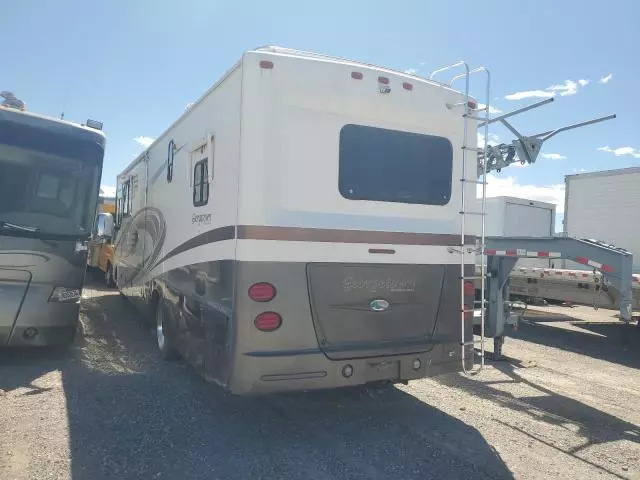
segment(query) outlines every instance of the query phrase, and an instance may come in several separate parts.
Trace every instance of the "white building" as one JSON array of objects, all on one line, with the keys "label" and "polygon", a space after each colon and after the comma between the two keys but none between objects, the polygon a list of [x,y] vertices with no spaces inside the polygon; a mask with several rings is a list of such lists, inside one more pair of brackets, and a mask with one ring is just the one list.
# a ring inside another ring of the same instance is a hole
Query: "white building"
[{"label": "white building", "polygon": [[[570,236],[600,240],[632,252],[634,256],[634,272],[640,272],[640,167],[628,168],[565,176],[566,191],[565,196],[564,230]],[[565,261],[565,268],[586,268],[573,262]]]}]

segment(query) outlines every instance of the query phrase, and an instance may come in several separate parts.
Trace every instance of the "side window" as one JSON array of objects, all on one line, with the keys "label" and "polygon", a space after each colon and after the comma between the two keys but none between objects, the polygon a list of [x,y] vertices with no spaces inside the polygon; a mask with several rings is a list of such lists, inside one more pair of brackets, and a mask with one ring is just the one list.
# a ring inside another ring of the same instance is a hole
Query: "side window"
[{"label": "side window", "polygon": [[204,158],[197,162],[194,166],[193,189],[193,205],[197,207],[205,205],[208,203],[209,195],[208,163],[208,158]]},{"label": "side window", "polygon": [[175,149],[176,151],[175,142],[171,139],[168,145],[167,168],[167,183],[171,183],[173,176],[174,161]]},{"label": "side window", "polygon": [[117,218],[120,223],[124,217],[130,214],[131,210],[130,193],[130,179],[122,185],[121,195],[118,199],[117,206]]}]

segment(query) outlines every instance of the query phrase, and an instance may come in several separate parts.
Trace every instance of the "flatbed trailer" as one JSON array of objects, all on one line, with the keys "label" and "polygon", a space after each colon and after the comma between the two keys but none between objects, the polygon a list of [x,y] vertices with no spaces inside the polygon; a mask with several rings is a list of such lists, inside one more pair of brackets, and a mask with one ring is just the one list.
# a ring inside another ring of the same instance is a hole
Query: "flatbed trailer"
[{"label": "flatbed trailer", "polygon": [[[519,258],[544,258],[569,260],[591,267],[618,290],[620,319],[629,324],[632,320],[633,309],[638,307],[638,298],[632,299],[633,275],[632,277],[633,259],[632,253],[614,246],[591,240],[557,236],[545,238],[519,237],[487,237],[484,250],[487,260],[486,276],[484,283],[480,277],[475,282],[476,298],[486,297],[483,310],[480,302],[474,317],[474,325],[480,328],[483,311],[485,317],[484,336],[494,338],[494,355],[500,356],[507,325],[516,326],[519,316],[513,313],[509,287],[511,272]],[[480,290],[484,285],[484,296]]]}]

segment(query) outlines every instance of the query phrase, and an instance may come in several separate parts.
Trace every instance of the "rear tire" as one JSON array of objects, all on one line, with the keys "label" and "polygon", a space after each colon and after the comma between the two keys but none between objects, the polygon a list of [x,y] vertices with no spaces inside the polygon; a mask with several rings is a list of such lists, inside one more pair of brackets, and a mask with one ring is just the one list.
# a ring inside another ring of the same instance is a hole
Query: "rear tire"
[{"label": "rear tire", "polygon": [[160,355],[163,360],[172,360],[177,358],[178,356],[177,352],[174,346],[172,337],[170,333],[170,329],[166,328],[165,314],[164,309],[161,303],[161,299],[156,302],[155,314],[156,324],[156,341]]},{"label": "rear tire", "polygon": [[107,263],[107,268],[105,274],[105,284],[107,288],[114,288],[116,285],[113,274],[113,268],[111,263]]}]

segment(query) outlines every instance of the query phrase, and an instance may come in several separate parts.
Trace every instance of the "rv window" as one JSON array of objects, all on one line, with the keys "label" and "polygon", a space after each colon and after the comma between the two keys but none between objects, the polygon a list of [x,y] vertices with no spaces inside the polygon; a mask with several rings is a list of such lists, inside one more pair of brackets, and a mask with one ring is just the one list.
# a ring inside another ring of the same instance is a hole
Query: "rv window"
[{"label": "rv window", "polygon": [[194,167],[193,197],[193,205],[197,207],[205,205],[208,203],[209,193],[208,166],[208,159],[205,158],[197,162]]},{"label": "rv window", "polygon": [[175,144],[173,140],[171,140],[168,145],[167,171],[167,179],[168,183],[171,183],[173,175],[173,169],[175,149]]},{"label": "rv window", "polygon": [[121,196],[118,200],[117,210],[118,210],[117,216],[119,222],[126,216],[130,215],[131,211],[131,204],[130,187],[131,183],[128,179],[122,186]]},{"label": "rv window", "polygon": [[412,133],[358,125],[345,125],[340,131],[339,162],[339,191],[346,199],[430,205],[445,205],[450,201],[452,184],[452,168],[453,154],[451,142],[443,137]]}]

